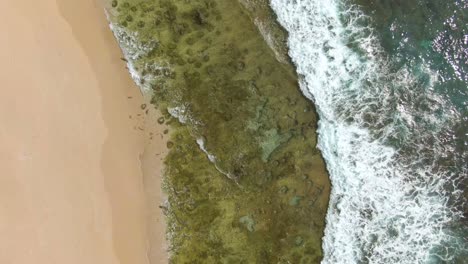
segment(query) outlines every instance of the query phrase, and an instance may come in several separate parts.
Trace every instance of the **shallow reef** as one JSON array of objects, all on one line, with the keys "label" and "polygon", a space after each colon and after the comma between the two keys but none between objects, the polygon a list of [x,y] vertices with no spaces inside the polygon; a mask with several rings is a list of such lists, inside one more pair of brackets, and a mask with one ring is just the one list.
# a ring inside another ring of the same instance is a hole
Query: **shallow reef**
[{"label": "shallow reef", "polygon": [[110,1],[109,13],[114,32],[128,60],[130,72],[143,90],[153,95],[151,103],[166,116],[161,121],[171,125],[169,153],[165,160],[166,165],[164,187],[168,197],[168,206],[164,208],[168,219],[168,237],[170,241],[171,263],[319,263],[322,257],[321,242],[330,187],[324,164],[316,145],[317,116],[313,104],[302,96],[294,70],[286,56],[284,32],[272,20],[273,16],[266,1],[248,1],[216,0],[137,0],[117,1]]}]

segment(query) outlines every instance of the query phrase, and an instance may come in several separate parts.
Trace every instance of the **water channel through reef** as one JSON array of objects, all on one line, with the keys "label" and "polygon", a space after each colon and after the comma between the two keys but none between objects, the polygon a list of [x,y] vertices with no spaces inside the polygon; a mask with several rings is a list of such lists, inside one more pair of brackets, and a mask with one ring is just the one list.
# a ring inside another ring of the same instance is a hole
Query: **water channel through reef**
[{"label": "water channel through reef", "polygon": [[168,197],[167,214],[171,263],[319,263],[322,257],[321,244],[330,187],[324,163],[316,146],[317,115],[311,102],[304,98],[299,89],[297,78],[285,52],[285,34],[277,25],[266,1],[202,0],[133,0],[123,1],[110,1],[108,11],[112,29],[122,48],[131,74],[143,91],[153,95],[152,104],[165,115],[157,122],[170,124],[170,140],[167,145],[170,150],[165,160],[166,167],[164,185]]}]

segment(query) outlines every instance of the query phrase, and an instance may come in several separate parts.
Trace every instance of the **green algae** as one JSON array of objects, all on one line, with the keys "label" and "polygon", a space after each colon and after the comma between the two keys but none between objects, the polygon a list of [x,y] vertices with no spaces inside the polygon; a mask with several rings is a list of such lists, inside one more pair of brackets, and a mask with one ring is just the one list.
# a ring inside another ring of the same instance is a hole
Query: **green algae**
[{"label": "green algae", "polygon": [[[165,180],[170,206],[168,211],[169,231],[172,247],[171,263],[317,263],[320,259],[320,241],[323,225],[323,207],[313,203],[321,194],[323,186],[294,175],[266,184],[261,187],[245,188],[219,173],[194,141],[186,126],[176,125],[172,137],[176,143],[166,159],[167,168]],[[300,204],[289,204],[300,196]],[[292,191],[282,194],[285,185]]]},{"label": "green algae", "polygon": [[160,109],[165,116],[161,121],[171,125],[170,151],[165,160],[166,167],[164,185],[169,204],[166,212],[168,220],[168,236],[170,240],[171,263],[318,263],[321,258],[321,241],[328,198],[329,185],[323,162],[316,148],[316,115],[313,105],[303,97],[299,90],[294,70],[287,61],[280,62],[279,56],[285,53],[276,42],[266,43],[252,21],[259,17],[251,10],[262,11],[260,21],[265,21],[271,12],[263,0],[253,9],[244,9],[240,3],[230,0],[153,1],[133,0],[112,2],[110,12],[114,30],[139,85],[153,94],[151,103]]}]

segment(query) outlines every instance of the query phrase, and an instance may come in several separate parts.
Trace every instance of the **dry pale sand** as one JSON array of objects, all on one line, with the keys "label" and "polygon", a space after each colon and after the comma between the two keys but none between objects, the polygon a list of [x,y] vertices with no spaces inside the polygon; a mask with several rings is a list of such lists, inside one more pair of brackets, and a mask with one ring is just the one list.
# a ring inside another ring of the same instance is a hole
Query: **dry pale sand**
[{"label": "dry pale sand", "polygon": [[[151,263],[166,263],[167,259],[163,243],[164,225],[160,211],[155,210],[162,199],[159,190],[163,140],[160,127],[151,127],[144,132],[144,113],[140,108],[143,98],[131,80],[120,57],[120,51],[107,25],[101,6],[92,0],[44,0],[40,1],[22,0],[0,0],[0,60],[0,264],[58,263],[63,264],[149,263],[149,257],[155,258]],[[148,161],[143,169],[147,175],[144,181],[140,159]],[[145,189],[151,196],[149,202],[145,202]],[[152,146],[143,153],[145,144]],[[149,251],[149,240],[155,244]]]}]

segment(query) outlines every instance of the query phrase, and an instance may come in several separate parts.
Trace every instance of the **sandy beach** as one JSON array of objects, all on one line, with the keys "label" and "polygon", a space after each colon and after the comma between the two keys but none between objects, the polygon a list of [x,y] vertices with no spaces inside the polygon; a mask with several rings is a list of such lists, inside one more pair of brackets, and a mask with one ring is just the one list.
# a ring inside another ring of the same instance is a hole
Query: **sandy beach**
[{"label": "sandy beach", "polygon": [[74,1],[70,0],[19,1],[5,0],[0,2],[0,26],[0,58],[2,62],[0,73],[1,96],[0,103],[0,264],[45,263],[136,263],[162,263],[167,262],[164,241],[164,224],[161,212],[156,209],[162,199],[160,191],[160,173],[165,147],[160,127],[145,127],[145,112],[140,108],[144,100],[126,70],[119,48],[110,31],[101,5],[93,0]]}]

